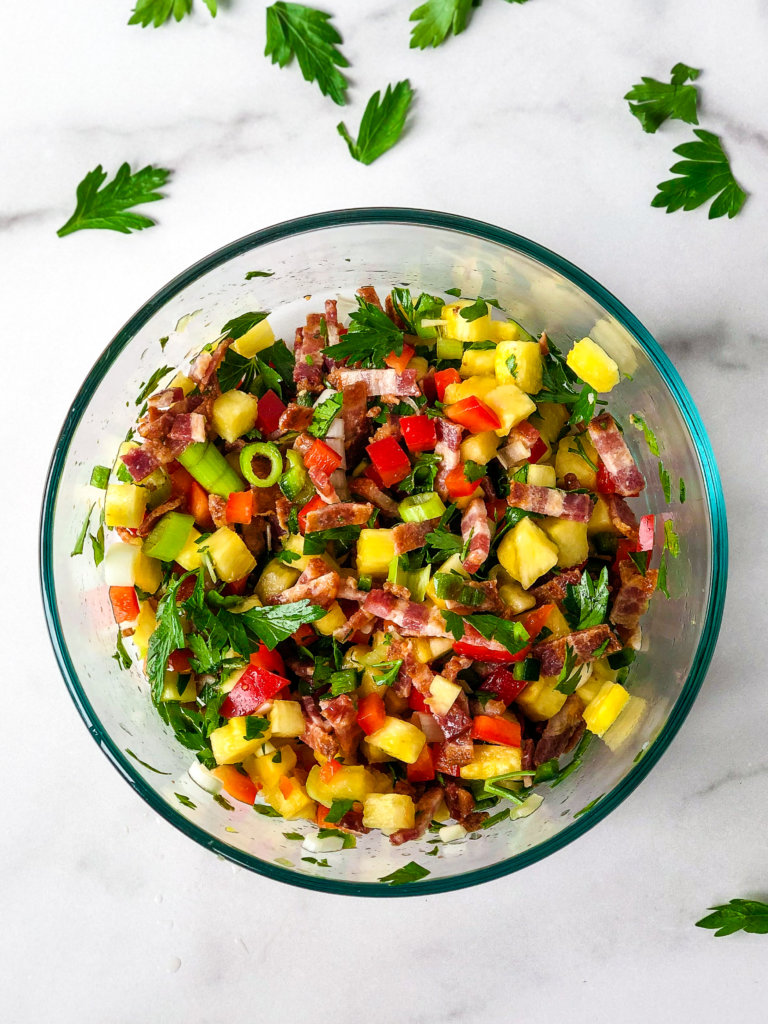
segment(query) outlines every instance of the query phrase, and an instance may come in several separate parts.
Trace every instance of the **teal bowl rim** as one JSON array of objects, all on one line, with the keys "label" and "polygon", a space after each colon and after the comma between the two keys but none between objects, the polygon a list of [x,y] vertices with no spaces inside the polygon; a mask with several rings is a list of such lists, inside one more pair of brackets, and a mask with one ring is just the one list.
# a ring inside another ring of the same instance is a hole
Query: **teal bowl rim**
[{"label": "teal bowl rim", "polygon": [[[481,221],[452,214],[408,208],[377,207],[331,211],[290,219],[244,236],[195,263],[164,286],[131,317],[105,349],[86,378],[67,414],[52,457],[44,493],[40,533],[40,576],[46,622],[59,668],[72,698],[89,731],[120,774],[151,807],[181,832],[236,864],[273,879],[307,889],[345,895],[396,897],[433,894],[459,889],[508,875],[555,853],[593,827],[622,802],[648,774],[672,741],[694,702],[709,667],[721,623],[727,581],[728,547],[725,503],[713,450],[694,402],[669,358],[639,320],[615,297],[590,276],[556,253],[518,234]],[[552,838],[503,862],[448,878],[421,881],[393,887],[382,883],[356,883],[310,876],[255,858],[218,840],[166,804],[145,781],[101,725],[85,693],[70,658],[58,616],[52,566],[53,523],[59,480],[73,434],[90,400],[114,359],[131,341],[138,330],[173,296],[210,270],[265,243],[339,225],[388,223],[434,227],[474,236],[516,250],[559,272],[612,314],[639,342],[673,394],[696,446],[709,503],[712,550],[712,569],[706,616],[690,675],[664,726],[639,761],[609,794]]]}]

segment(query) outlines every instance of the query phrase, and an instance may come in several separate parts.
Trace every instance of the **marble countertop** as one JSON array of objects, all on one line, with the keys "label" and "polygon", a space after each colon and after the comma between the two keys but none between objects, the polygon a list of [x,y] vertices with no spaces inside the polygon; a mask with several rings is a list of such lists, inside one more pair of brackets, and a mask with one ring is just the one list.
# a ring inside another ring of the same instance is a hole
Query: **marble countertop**
[{"label": "marble countertop", "polygon": [[[334,128],[340,112],[293,68],[280,71],[264,59],[264,3],[230,0],[213,22],[198,0],[194,17],[158,30],[125,26],[132,0],[39,0],[10,6],[3,18],[6,59],[0,63],[5,129],[0,161],[0,217],[6,390],[2,460],[4,668],[0,1017],[11,1024],[54,1019],[62,1024],[290,1019],[327,1015],[340,1023],[552,1022],[561,1010],[572,1021],[721,1020],[764,1021],[766,937],[739,934],[723,940],[692,926],[709,905],[735,897],[768,895],[768,748],[765,740],[768,693],[753,637],[766,628],[768,549],[760,539],[768,506],[764,424],[768,145],[764,114],[766,10],[759,0],[703,5],[695,0],[535,0],[523,6],[486,0],[466,34],[431,52],[408,50],[408,2],[336,0],[331,4],[351,64],[352,104],[342,115],[355,126],[371,91],[408,76],[418,95],[404,141],[370,168],[352,162]],[[240,234],[288,217],[330,208],[365,205],[424,206],[486,219],[536,239],[581,266],[627,303],[671,355],[699,406],[719,460],[731,521],[731,580],[721,637],[707,681],[679,735],[646,781],[607,820],[558,854],[512,877],[444,896],[378,902],[313,894],[251,875],[204,851],[163,822],[119,778],[86,733],[62,683],[45,634],[36,576],[37,510],[49,456],[72,395],[108,339],[148,296],[185,266]],[[701,68],[702,123],[724,136],[736,175],[753,194],[736,220],[709,222],[703,212],[668,216],[648,204],[690,129],[676,122],[645,136],[620,97],[641,74],[661,76],[679,59]],[[60,240],[54,232],[71,212],[76,182],[99,161],[112,171],[124,160],[174,168],[167,199],[149,208],[160,226],[131,237],[91,230]]]}]

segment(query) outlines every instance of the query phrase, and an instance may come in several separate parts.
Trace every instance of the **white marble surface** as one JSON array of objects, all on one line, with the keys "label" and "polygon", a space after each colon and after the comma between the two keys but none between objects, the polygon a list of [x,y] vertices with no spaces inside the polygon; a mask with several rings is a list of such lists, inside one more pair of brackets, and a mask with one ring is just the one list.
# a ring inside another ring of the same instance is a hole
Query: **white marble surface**
[{"label": "white marble surface", "polygon": [[[354,126],[371,91],[408,75],[418,94],[408,138],[370,169],[352,162],[334,128],[340,112],[292,69],[280,71],[264,60],[263,2],[231,0],[213,23],[206,12],[158,31],[125,26],[132,0],[38,0],[4,9],[0,185],[5,391],[1,474],[3,482],[3,827],[0,833],[0,1019],[9,1022],[103,1022],[315,1019],[424,1022],[593,1021],[764,1021],[767,937],[738,935],[720,941],[692,925],[708,905],[731,897],[768,895],[766,685],[756,637],[764,633],[768,560],[761,537],[768,505],[764,423],[767,158],[765,56],[768,15],[762,0],[702,4],[696,0],[535,0],[522,7],[486,0],[467,34],[432,52],[408,51],[408,3],[333,0],[354,87],[345,119]],[[147,296],[186,265],[234,237],[283,218],[323,209],[370,204],[424,205],[487,219],[539,240],[582,266],[626,302],[669,351],[699,405],[719,459],[731,518],[732,578],[720,643],[703,691],[674,744],[642,786],[605,822],[559,854],[515,876],[457,894],[389,902],[319,896],[258,878],[208,854],[156,817],[118,777],[86,733],[61,682],[44,630],[36,577],[37,508],[49,455],[70,398],[107,340]],[[667,216],[647,204],[689,129],[677,123],[645,137],[620,97],[641,74],[663,75],[678,59],[702,68],[703,123],[725,136],[736,174],[753,194],[740,218],[710,223],[702,212]],[[151,208],[161,225],[134,237],[87,231],[59,241],[54,231],[70,214],[76,181],[99,161],[113,170],[122,160],[174,168],[167,200]]]}]

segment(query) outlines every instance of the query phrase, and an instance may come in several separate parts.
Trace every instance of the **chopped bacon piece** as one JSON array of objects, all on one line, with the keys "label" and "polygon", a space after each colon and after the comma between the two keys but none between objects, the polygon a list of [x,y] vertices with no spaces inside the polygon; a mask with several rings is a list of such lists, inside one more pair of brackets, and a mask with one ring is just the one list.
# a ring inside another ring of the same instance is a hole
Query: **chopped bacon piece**
[{"label": "chopped bacon piece", "polygon": [[399,417],[387,411],[385,423],[379,426],[370,439],[372,443],[389,437],[393,437],[398,441],[402,441],[402,432],[399,423]]},{"label": "chopped bacon piece", "polygon": [[456,601],[445,600],[447,610],[463,615],[481,612],[493,612],[501,615],[506,608],[498,593],[498,584],[496,580],[480,581],[468,580],[464,585],[468,588],[481,594],[482,598],[478,604],[466,605]]},{"label": "chopped bacon piece", "polygon": [[204,392],[210,385],[233,339],[226,338],[222,341],[213,352],[201,352],[195,360],[189,372],[189,378],[197,384],[200,391]]},{"label": "chopped bacon piece", "polygon": [[349,450],[367,436],[367,432],[371,422],[366,419],[367,403],[367,387],[363,381],[344,383],[343,388],[342,417],[345,434],[345,449]]},{"label": "chopped bacon piece", "polygon": [[471,792],[453,780],[447,780],[444,789],[445,800],[449,813],[454,820],[461,823],[474,811],[475,799]]},{"label": "chopped bacon piece", "polygon": [[436,526],[439,522],[439,518],[435,518],[416,523],[412,522],[398,524],[393,529],[394,551],[396,555],[406,553],[423,547],[427,536]]},{"label": "chopped bacon piece", "polygon": [[487,558],[490,550],[491,536],[490,523],[488,519],[485,502],[479,497],[472,500],[462,514],[461,531],[463,541],[468,547],[468,553],[462,564],[464,570],[470,574],[476,572]]},{"label": "chopped bacon piece", "polygon": [[507,500],[510,506],[556,518],[584,523],[588,522],[592,514],[593,504],[590,495],[570,493],[559,489],[511,481],[509,494]]},{"label": "chopped bacon piece", "polygon": [[227,513],[227,500],[217,495],[208,493],[208,503],[209,511],[214,523],[217,527],[228,526]]},{"label": "chopped bacon piece", "polygon": [[558,571],[557,575],[549,575],[549,579],[545,576],[542,582],[531,588],[529,592],[536,600],[538,605],[554,602],[561,603],[566,597],[568,584],[576,585],[580,582],[582,574],[581,566],[562,571]]},{"label": "chopped bacon piece", "polygon": [[337,306],[337,301],[330,299],[325,301],[325,317],[327,336],[327,346],[331,346],[337,344],[340,340],[338,319]]},{"label": "chopped bacon piece", "polygon": [[188,444],[206,441],[206,418],[199,413],[195,412],[176,416],[168,435],[169,438],[183,441]]},{"label": "chopped bacon piece", "polygon": [[323,358],[321,354],[326,342],[321,332],[321,323],[323,319],[320,314],[310,314],[307,318],[306,327],[297,329],[294,347],[295,364],[293,373],[293,377],[299,391],[309,391],[318,393],[323,390]]},{"label": "chopped bacon piece", "polygon": [[248,524],[244,524],[240,526],[242,538],[244,542],[253,555],[257,558],[266,551],[266,542],[267,522],[264,517],[255,518]]},{"label": "chopped bacon piece", "polygon": [[579,665],[594,660],[595,651],[599,651],[608,640],[607,646],[602,650],[601,657],[616,653],[622,645],[606,623],[571,633],[564,637],[546,640],[532,647],[532,655],[541,661],[540,670],[542,676],[554,676],[559,674],[563,667],[566,653],[566,645],[572,648],[576,657],[576,664]]},{"label": "chopped bacon piece", "polygon": [[368,592],[359,590],[357,586],[357,581],[355,577],[347,575],[341,575],[339,584],[338,599],[352,601],[362,604],[368,596]]},{"label": "chopped bacon piece", "polygon": [[151,531],[156,521],[161,518],[164,514],[177,508],[181,504],[183,499],[180,497],[174,497],[163,503],[145,514],[143,521],[136,531],[137,536],[142,537],[146,537]]},{"label": "chopped bacon piece", "polygon": [[311,696],[302,696],[300,700],[305,721],[305,730],[300,739],[314,750],[329,759],[334,758],[339,751],[339,743],[334,733],[331,723],[322,716],[315,698]]},{"label": "chopped bacon piece", "polygon": [[657,586],[658,570],[647,570],[644,576],[630,559],[619,562],[620,587],[614,597],[609,616],[611,622],[622,630],[622,635],[632,633],[647,610],[649,601]]},{"label": "chopped bacon piece", "polygon": [[141,419],[137,426],[138,433],[144,438],[148,440],[165,439],[174,424],[174,415],[170,412],[164,412],[154,416],[148,415]]},{"label": "chopped bacon piece", "polygon": [[310,511],[306,514],[306,532],[312,532],[345,526],[362,525],[366,524],[374,511],[373,505],[369,503],[341,502]]},{"label": "chopped bacon piece", "polygon": [[394,519],[398,514],[398,505],[378,487],[374,481],[367,477],[359,477],[350,480],[350,490],[355,494],[364,498],[382,511],[387,516]]},{"label": "chopped bacon piece", "polygon": [[439,673],[439,674],[453,683],[456,678],[461,672],[470,667],[473,663],[472,659],[459,655],[453,655]]},{"label": "chopped bacon piece", "polygon": [[437,786],[429,789],[421,796],[416,805],[415,826],[398,830],[390,835],[390,843],[397,846],[402,845],[403,843],[420,839],[426,832],[443,798],[443,791],[441,787]]},{"label": "chopped bacon piece", "polygon": [[328,378],[332,386],[339,390],[345,390],[352,385],[361,382],[365,384],[367,396],[417,396],[422,395],[417,380],[417,371],[413,369],[407,369],[400,373],[393,369],[352,369],[343,367],[332,370]]},{"label": "chopped bacon piece", "polygon": [[462,426],[441,418],[436,418],[435,423],[437,438],[434,453],[442,458],[436,476],[435,485],[438,492],[445,501],[449,496],[446,480],[449,473],[461,463],[460,449],[463,432]]},{"label": "chopped bacon piece", "polygon": [[435,756],[434,763],[436,771],[444,771],[450,774],[459,774],[454,770],[471,763],[473,756],[473,743],[469,727],[466,731],[438,745],[434,749]]},{"label": "chopped bacon piece", "polygon": [[275,505],[275,513],[281,530],[284,534],[288,532],[288,518],[292,509],[291,503],[281,495],[277,497]]},{"label": "chopped bacon piece", "polygon": [[377,307],[378,309],[383,311],[383,307],[375,288],[372,286],[363,286],[357,289],[357,293],[364,301]]},{"label": "chopped bacon piece", "polygon": [[575,693],[568,697],[560,710],[548,720],[544,730],[535,747],[534,756],[534,765],[538,766],[554,758],[558,758],[574,748],[584,733],[586,725],[582,716],[583,708],[582,701]]},{"label": "chopped bacon piece", "polygon": [[615,487],[616,493],[622,496],[630,496],[639,494],[645,486],[645,481],[613,417],[609,413],[605,412],[591,420],[587,428],[592,442]]},{"label": "chopped bacon piece", "polygon": [[276,505],[278,499],[281,495],[277,484],[267,488],[261,487],[253,487],[253,516],[274,516]]},{"label": "chopped bacon piece", "polygon": [[331,725],[343,753],[348,760],[354,759],[359,741],[363,734],[362,730],[357,722],[357,710],[348,693],[333,698],[320,701],[321,713]]},{"label": "chopped bacon piece", "polygon": [[609,516],[613,525],[620,533],[634,541],[638,540],[639,532],[639,525],[631,508],[621,497],[615,494],[603,496],[608,508]]},{"label": "chopped bacon piece", "polygon": [[163,411],[167,411],[176,403],[180,401],[184,398],[184,393],[182,389],[177,387],[172,387],[156,393],[149,397],[148,402],[148,408]]},{"label": "chopped bacon piece", "polygon": [[337,597],[339,577],[335,571],[330,571],[327,563],[322,558],[310,558],[307,566],[295,584],[274,599],[274,603],[289,603],[307,598],[313,603],[328,609]]},{"label": "chopped bacon piece", "polygon": [[121,458],[133,480],[139,482],[143,480],[158,468],[159,463],[150,451],[147,450],[145,446],[140,446],[125,453]]},{"label": "chopped bacon piece", "polygon": [[281,413],[278,424],[278,429],[282,431],[303,431],[311,424],[314,413],[312,407],[299,405],[295,403],[289,403],[285,410]]},{"label": "chopped bacon piece", "polygon": [[430,608],[425,604],[399,599],[382,589],[370,590],[364,605],[365,610],[371,614],[394,624],[406,635],[420,636],[446,637],[452,635],[446,631],[445,623],[438,608]]},{"label": "chopped bacon piece", "polygon": [[[347,622],[333,632],[333,638],[340,642],[344,642],[355,632],[367,633],[372,632],[374,617],[363,608],[360,608],[351,614]],[[360,596],[365,596],[362,591]],[[337,597],[342,595],[338,593]]]},{"label": "chopped bacon piece", "polygon": [[467,695],[462,692],[458,696],[447,713],[443,714],[432,713],[447,741],[453,739],[471,728],[472,722],[469,713],[469,705]]}]

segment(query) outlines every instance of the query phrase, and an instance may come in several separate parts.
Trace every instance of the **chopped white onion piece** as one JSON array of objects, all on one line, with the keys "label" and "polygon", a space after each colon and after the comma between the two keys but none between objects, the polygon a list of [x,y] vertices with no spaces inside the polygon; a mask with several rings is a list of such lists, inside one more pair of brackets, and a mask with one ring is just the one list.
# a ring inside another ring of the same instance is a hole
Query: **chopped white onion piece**
[{"label": "chopped white onion piece", "polygon": [[302,844],[302,849],[312,853],[322,854],[338,852],[343,849],[344,844],[342,838],[332,836],[320,838],[316,835],[309,835],[304,840]]},{"label": "chopped white onion piece", "polygon": [[320,393],[314,404],[315,408],[323,402],[333,395],[337,393],[334,389],[326,388]]},{"label": "chopped white onion piece", "polygon": [[116,541],[108,547],[104,557],[103,566],[104,577],[107,587],[126,587],[135,585],[135,570],[136,562],[141,552],[141,547],[120,541]]},{"label": "chopped white onion piece", "polygon": [[543,802],[544,798],[539,794],[534,793],[529,796],[523,804],[515,805],[510,812],[509,817],[513,820],[524,818],[532,814],[540,807]]},{"label": "chopped white onion piece", "polygon": [[451,843],[462,839],[467,835],[467,831],[461,823],[442,827],[438,832],[438,837],[442,843]]},{"label": "chopped white onion piece", "polygon": [[190,764],[187,770],[190,778],[203,790],[214,795],[220,793],[222,786],[221,781],[217,778],[202,764],[196,760]]}]

